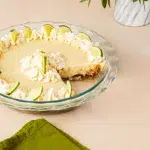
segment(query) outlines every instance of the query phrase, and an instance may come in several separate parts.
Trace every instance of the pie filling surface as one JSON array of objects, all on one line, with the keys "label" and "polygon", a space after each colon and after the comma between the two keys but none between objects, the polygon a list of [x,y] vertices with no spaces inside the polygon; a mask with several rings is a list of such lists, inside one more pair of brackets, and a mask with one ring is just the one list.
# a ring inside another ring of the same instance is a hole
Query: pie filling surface
[{"label": "pie filling surface", "polygon": [[62,25],[55,27],[49,24],[45,24],[39,29],[32,29],[26,25],[21,31],[11,30],[9,34],[1,38],[0,43],[0,50],[1,54],[0,63],[1,76],[0,83],[0,93],[8,95],[15,98],[27,100],[32,101],[44,101],[57,100],[71,97],[75,95],[75,93],[72,89],[71,80],[82,80],[82,78],[92,77],[93,78],[98,74],[103,71],[105,65],[104,60],[104,55],[102,50],[94,44],[88,35],[82,32],[77,33],[73,33],[69,27]]}]

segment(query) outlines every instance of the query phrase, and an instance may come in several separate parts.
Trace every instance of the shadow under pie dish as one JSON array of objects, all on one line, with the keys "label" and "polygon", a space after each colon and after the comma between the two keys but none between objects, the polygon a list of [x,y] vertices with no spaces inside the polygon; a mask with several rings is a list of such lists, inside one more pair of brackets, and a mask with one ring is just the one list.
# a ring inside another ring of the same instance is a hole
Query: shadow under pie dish
[{"label": "shadow under pie dish", "polygon": [[1,50],[0,67],[1,72],[0,79],[0,88],[1,102],[8,106],[12,107],[16,109],[36,111],[61,110],[81,105],[82,104],[98,95],[108,87],[115,77],[118,69],[118,59],[112,46],[102,37],[95,32],[80,26],[71,25],[66,23],[44,22],[35,22],[33,23],[28,23],[21,25],[17,25],[0,31],[1,40],[0,41],[0,52]]}]

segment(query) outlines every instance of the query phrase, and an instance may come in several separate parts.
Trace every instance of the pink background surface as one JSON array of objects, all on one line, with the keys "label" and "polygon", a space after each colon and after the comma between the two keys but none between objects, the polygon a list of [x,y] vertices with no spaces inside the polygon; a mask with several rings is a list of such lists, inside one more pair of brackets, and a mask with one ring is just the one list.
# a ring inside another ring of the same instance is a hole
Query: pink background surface
[{"label": "pink background surface", "polygon": [[72,111],[57,114],[47,113],[35,114],[16,111],[8,108],[0,104],[0,140],[7,138],[16,132],[23,125],[28,121],[42,117],[43,117],[58,127],[62,129],[93,150],[150,150],[150,90],[150,86],[149,82],[150,74],[150,25],[144,27],[134,28],[130,28],[116,23],[113,17],[113,7],[105,10],[101,8],[100,1],[98,0],[93,0],[89,9],[86,4],[81,4],[76,0],[21,0],[0,0],[0,28],[2,29],[17,24],[33,21],[41,21],[45,20],[62,21],[87,27],[96,31],[107,38],[116,48],[118,55],[120,58],[120,71],[115,81],[109,89],[99,97],[81,107]]}]

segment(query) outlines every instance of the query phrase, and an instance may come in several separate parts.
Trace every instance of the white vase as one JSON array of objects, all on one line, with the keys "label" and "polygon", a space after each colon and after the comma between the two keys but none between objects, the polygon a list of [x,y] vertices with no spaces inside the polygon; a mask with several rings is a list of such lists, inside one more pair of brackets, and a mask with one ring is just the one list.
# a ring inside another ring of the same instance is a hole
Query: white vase
[{"label": "white vase", "polygon": [[145,7],[144,5],[139,3],[139,1],[133,3],[133,0],[116,0],[115,10],[114,15],[114,19],[115,17],[116,21],[122,24],[129,26],[143,26],[149,24],[150,24],[150,0],[146,1],[145,2]]}]

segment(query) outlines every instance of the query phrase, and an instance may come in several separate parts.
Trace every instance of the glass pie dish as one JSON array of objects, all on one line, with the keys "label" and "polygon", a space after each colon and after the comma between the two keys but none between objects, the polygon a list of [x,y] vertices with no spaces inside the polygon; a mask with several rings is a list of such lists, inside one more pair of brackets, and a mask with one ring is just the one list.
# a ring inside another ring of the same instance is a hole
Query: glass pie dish
[{"label": "glass pie dish", "polygon": [[52,101],[40,101],[38,102],[21,99],[14,98],[0,93],[0,102],[5,105],[12,108],[20,110],[33,111],[52,111],[63,110],[79,106],[85,103],[90,100],[92,100],[103,92],[109,87],[116,76],[118,71],[118,58],[114,49],[110,43],[104,38],[97,33],[91,30],[85,28],[81,26],[78,26],[62,22],[52,22],[46,21],[44,22],[32,22],[19,25],[12,26],[9,28],[0,31],[0,37],[4,36],[3,35],[7,34],[13,29],[17,30],[21,30],[24,26],[28,26],[34,29],[38,29],[44,24],[50,24],[54,26],[58,26],[62,25],[67,26],[75,33],[83,32],[89,36],[93,43],[102,49],[103,52],[105,57],[105,68],[103,72],[98,75],[95,79],[89,80],[77,81],[73,81],[73,85],[76,89],[75,90],[77,94],[75,96],[63,99]]}]

